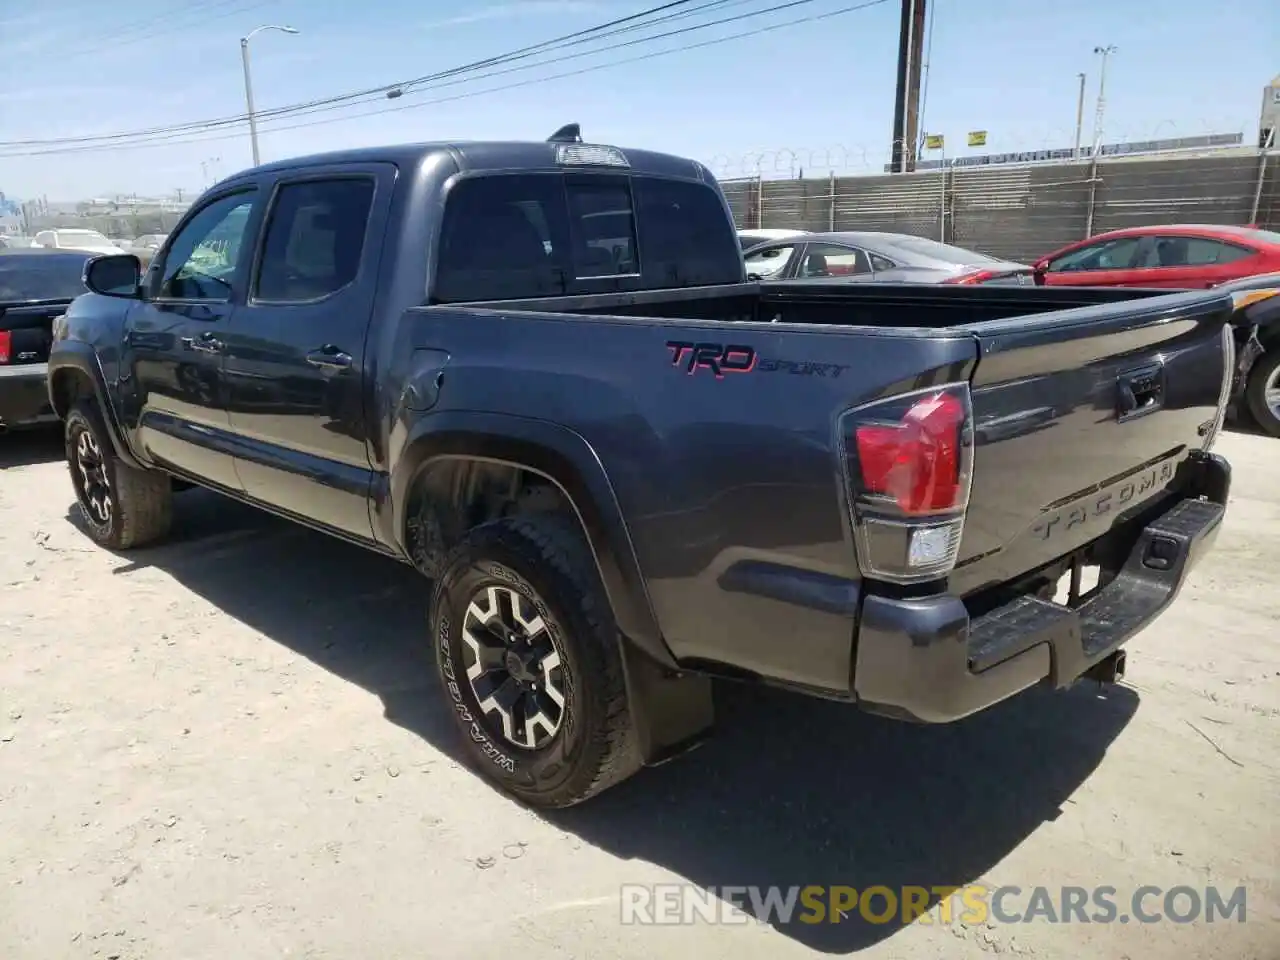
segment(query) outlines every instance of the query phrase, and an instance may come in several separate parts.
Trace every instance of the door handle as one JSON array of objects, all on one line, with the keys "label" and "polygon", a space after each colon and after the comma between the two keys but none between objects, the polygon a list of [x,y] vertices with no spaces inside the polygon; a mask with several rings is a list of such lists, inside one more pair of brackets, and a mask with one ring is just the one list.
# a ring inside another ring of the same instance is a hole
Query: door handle
[{"label": "door handle", "polygon": [[1117,418],[1121,422],[1161,408],[1164,397],[1164,373],[1162,364],[1153,364],[1149,366],[1121,374],[1118,380]]},{"label": "door handle", "polygon": [[181,342],[185,348],[198,352],[216,354],[223,352],[225,348],[225,343],[211,333],[206,332],[197,337],[183,337]]},{"label": "door handle", "polygon": [[331,370],[341,370],[349,368],[354,363],[351,355],[332,345],[327,345],[319,349],[309,352],[305,358],[308,363],[319,368]]}]

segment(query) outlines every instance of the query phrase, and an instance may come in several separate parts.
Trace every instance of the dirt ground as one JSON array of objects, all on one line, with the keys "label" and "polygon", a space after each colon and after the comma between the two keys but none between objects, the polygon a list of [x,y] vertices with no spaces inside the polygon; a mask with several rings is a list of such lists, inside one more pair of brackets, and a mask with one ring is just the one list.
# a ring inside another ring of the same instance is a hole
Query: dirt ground
[{"label": "dirt ground", "polygon": [[[1280,481],[1280,441],[1229,433],[1218,446],[1236,466],[1226,530],[1172,610],[1129,645],[1129,681],[1104,693],[1089,685],[1056,694],[1034,691],[951,728],[914,728],[806,698],[735,686],[720,691],[720,734],[698,752],[640,776],[578,810],[538,816],[493,791],[459,761],[442,698],[416,647],[423,642],[425,588],[409,569],[200,491],[179,496],[174,542],[122,558],[94,548],[73,522],[72,496],[56,436],[0,437],[0,956],[7,958],[344,958],[645,958],[660,956],[778,960],[820,953],[920,960],[995,955],[1111,960],[1280,959]],[[707,886],[960,884],[1114,886],[1121,906],[1139,886],[1247,887],[1246,922],[878,925],[862,921],[652,927],[621,924],[620,886],[682,881]]]}]

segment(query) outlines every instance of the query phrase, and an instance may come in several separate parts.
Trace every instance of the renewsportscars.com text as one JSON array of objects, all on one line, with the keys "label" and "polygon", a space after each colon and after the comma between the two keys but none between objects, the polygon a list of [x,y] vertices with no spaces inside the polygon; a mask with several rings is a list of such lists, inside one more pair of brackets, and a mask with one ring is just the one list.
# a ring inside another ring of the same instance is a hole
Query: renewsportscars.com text
[{"label": "renewsportscars.com text", "polygon": [[621,889],[621,920],[622,924],[654,925],[767,923],[771,924],[864,922],[876,925],[922,923],[1009,924],[1246,922],[1246,888],[1140,886],[1124,893],[1111,886],[1024,887],[1013,885],[866,887],[812,885],[801,887],[727,886],[704,888],[688,884],[626,885]]}]

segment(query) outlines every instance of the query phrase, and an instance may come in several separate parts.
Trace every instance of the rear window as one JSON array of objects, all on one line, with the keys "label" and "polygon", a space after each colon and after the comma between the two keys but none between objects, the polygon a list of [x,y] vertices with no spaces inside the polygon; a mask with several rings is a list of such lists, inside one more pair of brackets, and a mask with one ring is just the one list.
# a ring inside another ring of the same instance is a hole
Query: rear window
[{"label": "rear window", "polygon": [[896,250],[955,265],[967,265],[994,262],[994,258],[969,250],[922,238],[910,237],[896,237],[886,245],[887,251],[891,253]]},{"label": "rear window", "polygon": [[1280,244],[1280,233],[1269,230],[1241,227],[1243,228],[1223,228],[1225,232],[1234,233],[1242,240],[1268,244]]},{"label": "rear window", "polygon": [[0,256],[0,304],[41,300],[70,300],[86,292],[82,279],[85,260],[78,257],[9,254]]},{"label": "rear window", "polygon": [[445,208],[434,293],[435,302],[519,299],[578,293],[740,282],[742,277],[741,251],[717,193],[704,185],[651,177],[575,172],[483,176],[462,180],[450,190]]}]

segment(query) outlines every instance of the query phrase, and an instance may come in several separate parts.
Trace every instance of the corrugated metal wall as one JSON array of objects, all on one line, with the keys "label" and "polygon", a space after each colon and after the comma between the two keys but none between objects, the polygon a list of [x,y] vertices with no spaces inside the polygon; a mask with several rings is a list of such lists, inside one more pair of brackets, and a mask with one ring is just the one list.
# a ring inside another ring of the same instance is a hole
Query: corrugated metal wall
[{"label": "corrugated metal wall", "polygon": [[1087,236],[1090,163],[1072,163],[1043,166],[953,170],[950,180],[949,199],[951,211],[948,240],[960,246],[1015,260],[1031,259]]},{"label": "corrugated metal wall", "polygon": [[[1249,224],[1262,167],[1260,155],[1092,162],[956,169],[946,173],[945,196],[940,172],[876,176],[791,180],[739,180],[722,183],[739,226],[817,230],[882,230],[938,238],[997,256],[1026,261],[1087,236],[1122,227],[1175,222]],[[1280,230],[1280,153],[1269,156],[1258,209],[1257,224]]]},{"label": "corrugated metal wall", "polygon": [[1246,156],[1220,158],[1208,157],[1158,162],[1102,164],[1095,220],[1095,232],[1156,223],[1183,222],[1221,224],[1244,224],[1249,222],[1259,169],[1259,158]]}]

